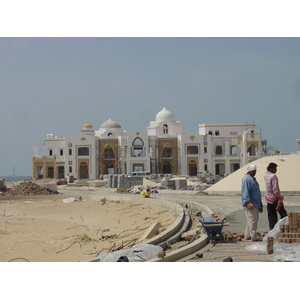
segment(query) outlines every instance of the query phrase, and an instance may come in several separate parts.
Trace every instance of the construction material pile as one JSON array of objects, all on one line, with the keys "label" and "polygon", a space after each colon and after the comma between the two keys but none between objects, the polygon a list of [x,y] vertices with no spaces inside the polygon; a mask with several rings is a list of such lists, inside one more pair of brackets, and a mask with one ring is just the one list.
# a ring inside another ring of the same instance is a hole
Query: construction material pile
[{"label": "construction material pile", "polygon": [[[128,194],[129,193],[134,194],[140,194],[148,187],[142,186],[134,186],[127,189]],[[158,191],[155,189],[150,189],[149,192],[149,194],[158,194]]]},{"label": "construction material pile", "polygon": [[8,191],[4,193],[1,194],[4,196],[19,196],[38,195],[52,195],[56,193],[52,191],[53,190],[43,188],[31,181],[26,181],[22,182],[21,182]]},{"label": "construction material pile", "polygon": [[300,243],[300,212],[292,212],[288,213],[288,224],[281,224],[280,226],[280,230],[279,234],[278,243]]},{"label": "construction material pile", "polygon": [[[235,232],[231,232],[228,230],[223,228],[222,233],[226,241],[242,241],[244,238],[244,234],[240,234]],[[260,238],[263,238],[266,234],[265,232],[263,233],[257,232],[257,236]]]}]

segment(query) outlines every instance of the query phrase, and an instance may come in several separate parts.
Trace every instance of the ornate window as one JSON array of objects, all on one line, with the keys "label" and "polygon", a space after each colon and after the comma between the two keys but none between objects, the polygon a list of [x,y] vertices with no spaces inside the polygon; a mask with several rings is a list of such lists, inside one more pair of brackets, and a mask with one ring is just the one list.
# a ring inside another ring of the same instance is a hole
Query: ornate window
[{"label": "ornate window", "polygon": [[78,156],[88,156],[89,154],[89,148],[87,147],[81,147],[79,148],[78,149]]},{"label": "ornate window", "polygon": [[187,154],[198,154],[198,147],[196,146],[188,146],[187,149]]},{"label": "ornate window", "polygon": [[173,155],[171,147],[168,145],[166,145],[163,150],[162,155],[163,158],[172,158]]},{"label": "ornate window", "polygon": [[222,155],[222,146],[216,146],[216,155]]},{"label": "ornate window", "polygon": [[133,155],[131,156],[136,157],[142,157],[143,155],[144,142],[143,141],[141,138],[137,137],[138,138],[135,138],[132,144]]},{"label": "ornate window", "polygon": [[163,126],[163,134],[168,134],[168,126],[169,125],[165,124]]},{"label": "ornate window", "polygon": [[106,147],[103,154],[104,159],[114,159],[115,157],[114,153],[111,147],[109,145],[107,146]]}]

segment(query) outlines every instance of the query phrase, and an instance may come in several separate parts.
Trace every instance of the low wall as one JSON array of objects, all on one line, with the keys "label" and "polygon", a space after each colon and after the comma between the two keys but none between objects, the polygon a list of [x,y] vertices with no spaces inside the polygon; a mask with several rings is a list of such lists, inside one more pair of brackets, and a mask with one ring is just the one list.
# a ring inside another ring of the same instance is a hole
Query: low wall
[{"label": "low wall", "polygon": [[149,262],[173,262],[191,254],[199,250],[208,244],[208,240],[206,235],[204,233],[200,238],[189,244],[180,248],[170,252],[163,258],[154,258],[150,260],[146,261]]},{"label": "low wall", "polygon": [[53,195],[31,195],[25,196],[21,195],[17,196],[0,196],[0,201],[7,200],[44,200],[61,200],[70,197],[68,197],[64,195],[60,195],[57,194]]}]

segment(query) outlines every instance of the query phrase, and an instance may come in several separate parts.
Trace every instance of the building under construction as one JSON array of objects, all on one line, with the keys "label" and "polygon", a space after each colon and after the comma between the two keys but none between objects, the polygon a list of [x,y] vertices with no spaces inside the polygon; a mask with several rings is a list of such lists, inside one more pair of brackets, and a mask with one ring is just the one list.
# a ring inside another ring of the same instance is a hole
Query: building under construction
[{"label": "building under construction", "polygon": [[37,155],[37,147],[33,148],[32,178],[63,178],[68,175],[78,179],[98,179],[105,174],[121,174],[128,175],[133,172],[144,171],[149,171],[153,174],[165,174],[197,176],[203,174],[219,175],[221,177],[228,175],[243,166],[263,156],[265,143],[261,140],[261,133],[257,128],[256,124],[199,124],[198,133],[184,132],[179,121],[175,121],[174,115],[164,107],[156,116],[155,121],[151,121],[147,131],[138,130],[127,134],[122,128],[120,124],[110,119],[103,123],[98,130],[94,130],[92,124],[88,123],[83,124],[79,136],[59,138],[52,134],[47,134],[44,143],[42,156]]}]

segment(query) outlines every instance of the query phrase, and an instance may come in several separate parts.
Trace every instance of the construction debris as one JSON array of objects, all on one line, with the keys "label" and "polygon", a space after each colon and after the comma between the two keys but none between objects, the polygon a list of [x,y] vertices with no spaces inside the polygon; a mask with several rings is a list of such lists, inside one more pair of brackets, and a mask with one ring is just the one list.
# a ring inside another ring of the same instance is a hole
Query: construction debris
[{"label": "construction debris", "polygon": [[[145,190],[145,186],[140,185],[138,186],[134,186],[130,188],[126,191],[128,191],[128,193],[135,194],[140,194]],[[151,187],[149,193],[152,194],[156,194],[159,192],[155,189],[151,189]]]},{"label": "construction debris", "polygon": [[52,190],[43,188],[31,181],[26,181],[22,182],[21,182],[8,191],[4,193],[1,194],[4,196],[18,196],[45,195],[50,195],[57,194],[57,192],[53,192]]},{"label": "construction debris", "polygon": [[67,185],[68,183],[66,179],[60,179],[56,181],[56,184],[59,185]]}]

